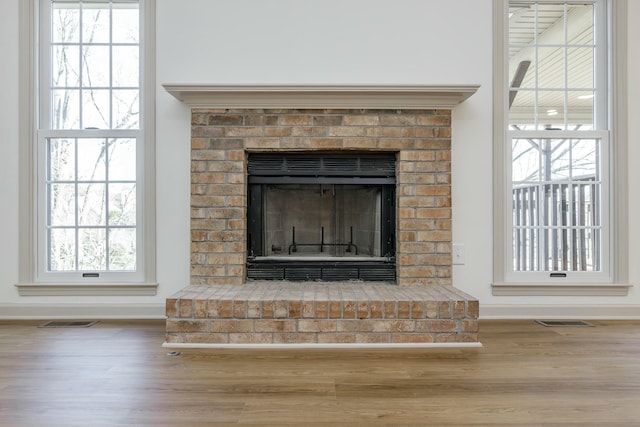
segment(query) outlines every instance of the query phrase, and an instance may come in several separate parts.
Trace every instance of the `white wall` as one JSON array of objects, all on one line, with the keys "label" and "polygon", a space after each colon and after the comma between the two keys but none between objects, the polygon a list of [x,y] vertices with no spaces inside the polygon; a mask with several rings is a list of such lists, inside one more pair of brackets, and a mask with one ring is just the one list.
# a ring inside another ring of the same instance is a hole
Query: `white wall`
[{"label": "white wall", "polygon": [[[492,0],[275,0],[267,2],[260,0],[157,0],[157,257],[159,290],[157,297],[101,298],[76,298],[73,304],[114,307],[141,304],[156,305],[160,314],[165,298],[189,283],[189,109],[166,93],[160,85],[164,83],[353,84],[481,84],[480,91],[454,110],[453,153],[454,242],[466,245],[466,264],[454,267],[454,285],[480,298],[481,308],[552,305],[558,307],[620,304],[640,306],[640,295],[635,289],[627,298],[495,297],[491,295],[492,267],[492,115]],[[0,102],[0,309],[33,304],[52,305],[69,302],[69,298],[19,297],[14,286],[18,276],[17,255],[17,153],[18,149],[17,114],[18,2],[26,0],[0,0],[3,12],[0,16],[0,45],[4,58],[0,73],[3,95]],[[629,44],[629,76],[640,74],[640,46]],[[631,78],[630,118],[640,115],[639,84]],[[629,23],[640,20],[640,2],[630,1]],[[640,190],[631,187],[631,208],[637,213],[640,203]],[[640,256],[640,239],[631,237],[631,260]],[[640,283],[640,269],[632,262],[631,283]],[[640,159],[640,148],[630,144],[630,159]],[[631,168],[630,182],[639,182],[640,170]],[[631,40],[640,40],[638,30],[630,26]],[[638,141],[640,133],[630,128],[631,141]],[[640,237],[640,229],[632,224],[631,235]]]},{"label": "white wall", "polygon": [[18,151],[18,26],[18,6],[19,0],[0,0],[0,52],[2,52],[2,62],[0,66],[0,119],[0,303],[13,298],[15,294],[13,285],[18,281],[18,234],[17,230],[18,216],[18,171],[17,167]]},{"label": "white wall", "polygon": [[630,293],[629,304],[640,304],[640,223],[638,219],[640,211],[640,169],[637,165],[640,161],[640,129],[637,124],[640,116],[640,80],[636,77],[640,75],[640,28],[637,24],[640,20],[640,1],[629,1],[628,28],[628,111],[629,179],[629,220],[630,224],[629,235],[629,259],[630,269],[629,274],[630,282],[636,286]]}]

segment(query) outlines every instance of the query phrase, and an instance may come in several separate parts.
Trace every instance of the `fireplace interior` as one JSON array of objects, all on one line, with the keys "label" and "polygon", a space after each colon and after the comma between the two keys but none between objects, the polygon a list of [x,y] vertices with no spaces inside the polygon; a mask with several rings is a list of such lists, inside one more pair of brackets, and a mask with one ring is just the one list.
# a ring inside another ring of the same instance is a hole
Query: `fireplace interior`
[{"label": "fireplace interior", "polygon": [[249,153],[248,158],[248,192],[249,196],[247,246],[248,267],[247,274],[249,279],[310,281],[361,280],[395,282],[395,153]]}]

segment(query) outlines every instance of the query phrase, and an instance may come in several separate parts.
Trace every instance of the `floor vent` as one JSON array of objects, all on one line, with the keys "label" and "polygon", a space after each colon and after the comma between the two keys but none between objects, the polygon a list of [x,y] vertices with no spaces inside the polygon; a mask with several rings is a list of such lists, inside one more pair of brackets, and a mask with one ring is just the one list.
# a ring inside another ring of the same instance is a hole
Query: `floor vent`
[{"label": "floor vent", "polygon": [[537,323],[546,327],[594,327],[595,325],[581,320],[573,321],[562,321],[540,320],[536,320],[536,324]]},{"label": "floor vent", "polygon": [[50,321],[39,326],[39,328],[72,328],[89,327],[99,322],[97,321]]}]

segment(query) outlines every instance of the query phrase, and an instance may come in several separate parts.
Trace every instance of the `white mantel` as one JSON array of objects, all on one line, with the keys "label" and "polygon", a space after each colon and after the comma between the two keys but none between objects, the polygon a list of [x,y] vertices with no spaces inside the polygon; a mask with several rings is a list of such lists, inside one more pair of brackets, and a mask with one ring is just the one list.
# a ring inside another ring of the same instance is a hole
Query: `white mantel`
[{"label": "white mantel", "polygon": [[471,96],[479,89],[480,85],[214,85],[182,84],[163,84],[165,90],[191,108],[354,108],[381,109],[393,108],[404,109],[432,109],[436,108],[451,109]]}]

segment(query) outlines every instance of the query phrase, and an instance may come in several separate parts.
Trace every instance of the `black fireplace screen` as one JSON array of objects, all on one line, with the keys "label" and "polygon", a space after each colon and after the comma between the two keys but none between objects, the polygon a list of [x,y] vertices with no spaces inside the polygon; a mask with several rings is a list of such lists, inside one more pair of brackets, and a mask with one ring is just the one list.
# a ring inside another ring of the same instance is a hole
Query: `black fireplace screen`
[{"label": "black fireplace screen", "polygon": [[395,154],[285,153],[251,153],[248,159],[249,204],[248,209],[248,277],[254,279],[289,280],[372,280],[395,281]]}]

